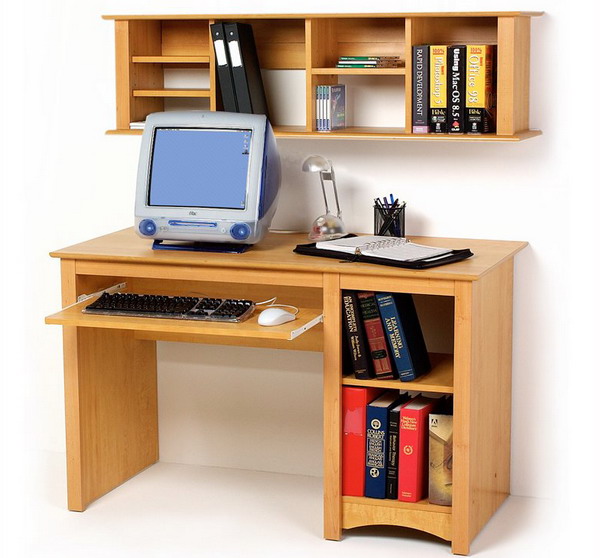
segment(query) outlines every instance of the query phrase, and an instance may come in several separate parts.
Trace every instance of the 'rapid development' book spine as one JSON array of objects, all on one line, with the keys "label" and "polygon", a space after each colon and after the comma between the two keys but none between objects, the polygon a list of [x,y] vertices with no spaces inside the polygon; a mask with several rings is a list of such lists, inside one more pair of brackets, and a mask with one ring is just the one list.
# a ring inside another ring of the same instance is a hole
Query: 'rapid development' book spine
[{"label": "'rapid development' book spine", "polygon": [[386,339],[374,292],[358,292],[358,296],[362,318],[369,347],[376,379],[395,379],[398,377],[389,357]]},{"label": "'rapid development' book spine", "polygon": [[465,131],[465,98],[466,90],[465,86],[466,76],[466,46],[461,45],[448,47],[448,132],[451,134],[463,134]]},{"label": "'rapid development' book spine", "polygon": [[422,396],[418,396],[403,406],[400,411],[399,491],[398,500],[408,502],[417,502],[425,497],[427,489],[428,451],[429,414],[433,411],[437,401]]},{"label": "'rapid development' book spine", "polygon": [[491,133],[495,131],[495,98],[494,59],[495,47],[491,45],[467,45],[466,96],[466,127],[467,133],[477,134],[486,133]]},{"label": "'rapid development' book spine", "polygon": [[447,47],[443,45],[432,45],[430,48],[430,104],[429,117],[430,131],[434,133],[447,133],[448,112],[447,105]]},{"label": "'rapid development' book spine", "polygon": [[386,495],[387,452],[389,409],[395,405],[398,398],[398,392],[386,392],[367,406],[366,442],[365,497],[385,499]]},{"label": "'rapid development' book spine", "polygon": [[359,304],[356,292],[350,291],[344,291],[342,297],[342,302],[343,324],[346,342],[349,349],[350,360],[353,368],[354,374],[357,379],[368,379],[374,376],[366,338],[362,321],[360,315]]},{"label": "'rapid development' book spine", "polygon": [[391,294],[387,293],[376,293],[376,298],[380,312],[384,329],[386,333],[391,357],[396,370],[401,381],[412,381],[430,370],[430,362],[412,295],[404,293]]},{"label": "'rapid development' book spine", "polygon": [[363,497],[365,493],[366,434],[366,409],[368,404],[382,394],[382,388],[366,387],[342,386],[342,424],[343,428],[342,449],[342,494],[348,496],[356,496]]},{"label": "'rapid development' book spine", "polygon": [[412,133],[417,134],[425,134],[430,132],[429,122],[429,45],[413,46],[412,67],[412,84],[413,89],[412,106]]}]

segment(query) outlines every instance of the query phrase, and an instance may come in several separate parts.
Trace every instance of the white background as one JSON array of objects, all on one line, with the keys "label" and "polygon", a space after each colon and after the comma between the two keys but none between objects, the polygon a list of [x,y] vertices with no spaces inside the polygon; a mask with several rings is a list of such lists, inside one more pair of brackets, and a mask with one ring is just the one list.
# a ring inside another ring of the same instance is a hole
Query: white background
[{"label": "white background", "polygon": [[[512,494],[553,499],[566,521],[569,502],[578,501],[570,516],[592,532],[593,517],[579,507],[590,500],[596,466],[593,415],[599,365],[590,357],[597,339],[597,266],[598,246],[597,106],[598,80],[590,77],[597,65],[592,45],[599,10],[553,0],[521,2],[405,2],[299,1],[290,6],[274,1],[263,2],[55,1],[2,2],[2,114],[2,276],[2,390],[0,456],[4,545],[22,534],[28,511],[43,494],[39,487],[46,452],[64,452],[61,329],[42,325],[44,316],[60,308],[59,262],[48,257],[47,252],[131,225],[139,137],[104,135],[115,123],[113,23],[99,17],[108,13],[239,13],[541,10],[547,14],[532,20],[530,125],[545,134],[519,144],[279,140],[284,179],[275,228],[306,228],[322,208],[315,177],[300,173],[302,158],[312,153],[322,154],[334,162],[347,226],[354,231],[370,231],[372,198],[392,192],[408,202],[407,233],[439,236],[527,240],[531,245],[517,257],[515,273],[512,456]],[[159,364],[161,460],[316,475],[321,475],[321,355],[206,346],[159,344]],[[361,113],[359,118],[385,119],[375,106],[371,115]]]}]

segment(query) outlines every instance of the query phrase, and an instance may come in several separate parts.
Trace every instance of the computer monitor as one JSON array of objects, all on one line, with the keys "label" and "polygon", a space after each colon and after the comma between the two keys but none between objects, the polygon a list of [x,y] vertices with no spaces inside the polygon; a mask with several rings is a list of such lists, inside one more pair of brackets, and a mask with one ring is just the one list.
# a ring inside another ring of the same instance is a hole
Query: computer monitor
[{"label": "computer monitor", "polygon": [[138,171],[135,211],[135,228],[140,236],[151,239],[216,243],[253,244],[259,242],[267,232],[274,214],[281,180],[280,162],[274,135],[265,115],[200,111],[173,111],[152,114],[147,117],[143,134]]}]

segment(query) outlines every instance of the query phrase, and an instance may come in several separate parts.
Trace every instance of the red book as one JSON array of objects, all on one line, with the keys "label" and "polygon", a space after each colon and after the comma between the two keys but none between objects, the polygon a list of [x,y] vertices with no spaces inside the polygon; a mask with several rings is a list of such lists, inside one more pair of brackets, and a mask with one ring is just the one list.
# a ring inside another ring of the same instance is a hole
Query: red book
[{"label": "red book", "polygon": [[342,450],[342,494],[349,496],[364,496],[365,486],[366,433],[366,408],[368,404],[379,396],[384,390],[380,388],[369,387],[365,388],[361,387],[342,386],[342,423],[343,427]]},{"label": "red book", "polygon": [[421,396],[417,396],[402,407],[400,411],[400,428],[399,481],[398,500],[408,502],[418,502],[427,495],[428,467],[428,445],[429,413],[433,411],[438,400]]},{"label": "red book", "polygon": [[375,374],[377,379],[394,379],[398,378],[395,367],[393,367],[389,354],[384,330],[374,292],[359,292],[357,296],[359,301],[360,309]]}]

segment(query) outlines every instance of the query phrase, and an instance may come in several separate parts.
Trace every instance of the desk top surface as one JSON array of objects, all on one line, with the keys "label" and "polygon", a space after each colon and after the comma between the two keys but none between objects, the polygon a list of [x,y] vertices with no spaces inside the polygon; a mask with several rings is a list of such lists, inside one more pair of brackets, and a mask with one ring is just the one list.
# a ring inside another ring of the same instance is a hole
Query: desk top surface
[{"label": "desk top surface", "polygon": [[271,233],[259,244],[254,246],[243,254],[234,254],[153,250],[150,241],[138,237],[132,227],[62,249],[50,253],[56,258],[117,263],[130,263],[162,265],[240,268],[299,272],[313,272],[425,278],[466,280],[476,280],[507,259],[512,257],[527,246],[527,242],[423,237],[410,237],[413,241],[427,245],[454,248],[470,248],[475,256],[463,261],[426,270],[413,270],[363,263],[343,263],[335,259],[314,257],[296,254],[291,250],[298,244],[308,242],[305,234],[281,234]]}]

